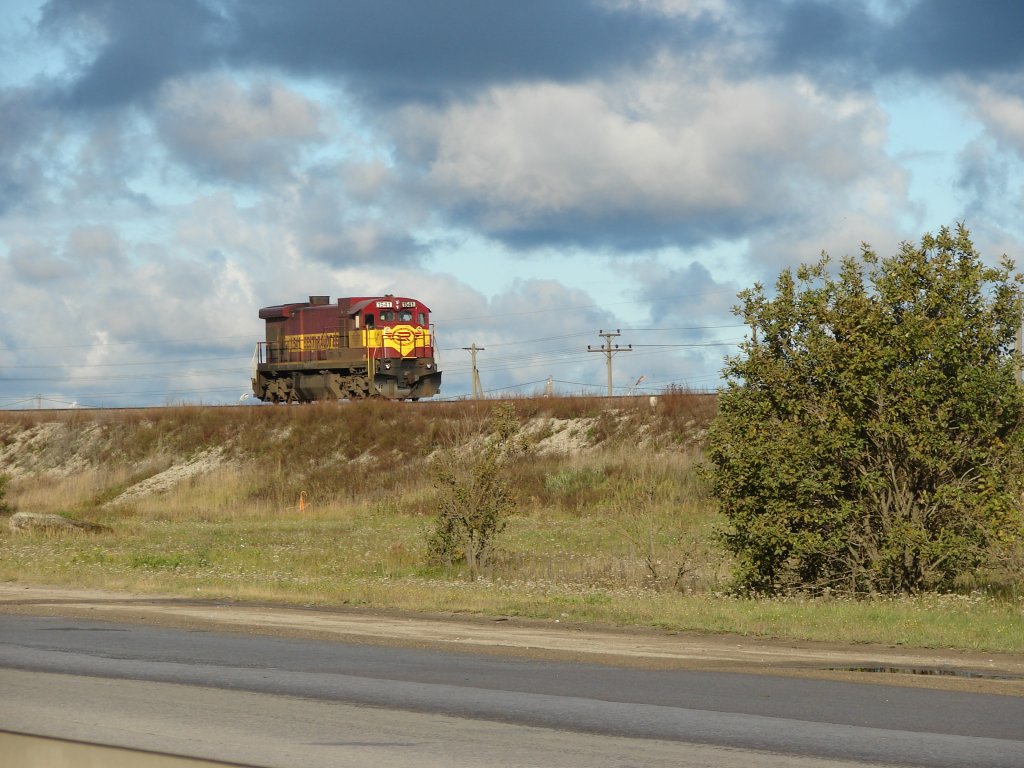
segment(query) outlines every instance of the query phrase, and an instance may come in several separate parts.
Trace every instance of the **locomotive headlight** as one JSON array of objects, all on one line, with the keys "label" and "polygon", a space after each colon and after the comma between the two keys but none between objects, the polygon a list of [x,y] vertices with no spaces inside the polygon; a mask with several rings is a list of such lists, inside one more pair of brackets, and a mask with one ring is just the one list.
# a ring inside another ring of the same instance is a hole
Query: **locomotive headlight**
[{"label": "locomotive headlight", "polygon": [[389,370],[391,367],[391,363],[385,363],[384,367]]}]

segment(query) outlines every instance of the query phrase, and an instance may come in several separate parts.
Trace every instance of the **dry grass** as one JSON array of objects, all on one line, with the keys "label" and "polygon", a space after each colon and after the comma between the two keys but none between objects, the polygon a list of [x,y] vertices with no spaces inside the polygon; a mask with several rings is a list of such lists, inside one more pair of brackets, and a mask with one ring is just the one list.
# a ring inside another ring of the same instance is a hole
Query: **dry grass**
[{"label": "dry grass", "polygon": [[[113,414],[0,414],[0,471],[12,474],[7,497],[15,509],[64,513],[110,526],[110,531],[93,535],[0,534],[0,579],[323,605],[343,603],[426,611],[476,612],[801,638],[1024,652],[1023,602],[1011,588],[999,599],[978,595],[870,601],[800,599],[752,601],[723,596],[730,566],[715,543],[716,511],[698,470],[701,438],[715,406],[712,398],[671,392],[652,408],[645,398],[611,410],[605,400],[585,398],[516,400],[516,407],[537,447],[569,438],[588,447],[568,454],[545,453],[513,467],[520,509],[503,534],[490,570],[478,582],[426,565],[425,541],[436,495],[431,480],[430,455],[439,448],[470,443],[485,431],[491,403],[447,403],[416,407],[386,402],[325,406],[234,409],[181,408]],[[207,473],[188,476],[168,491],[110,504],[125,488],[216,448],[227,458]]]}]

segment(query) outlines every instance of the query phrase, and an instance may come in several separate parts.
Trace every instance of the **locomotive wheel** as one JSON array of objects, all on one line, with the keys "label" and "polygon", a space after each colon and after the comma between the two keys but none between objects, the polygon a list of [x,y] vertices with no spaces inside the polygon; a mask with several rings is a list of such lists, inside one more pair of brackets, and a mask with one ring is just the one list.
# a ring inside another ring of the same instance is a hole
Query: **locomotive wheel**
[{"label": "locomotive wheel", "polygon": [[297,395],[292,388],[289,380],[281,379],[272,379],[266,382],[264,393],[264,397],[260,399],[268,400],[272,403],[276,404],[293,402],[297,399]]},{"label": "locomotive wheel", "polygon": [[370,396],[371,387],[368,379],[364,376],[349,376],[341,381],[344,397],[350,399],[364,399]]}]

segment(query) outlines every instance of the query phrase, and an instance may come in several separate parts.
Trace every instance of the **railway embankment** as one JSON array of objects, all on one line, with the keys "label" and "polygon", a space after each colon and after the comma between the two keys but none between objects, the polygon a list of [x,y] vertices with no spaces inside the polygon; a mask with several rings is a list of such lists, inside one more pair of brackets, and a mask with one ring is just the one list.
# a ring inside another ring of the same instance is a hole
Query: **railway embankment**
[{"label": "railway embankment", "polygon": [[[372,401],[335,405],[0,413],[0,474],[8,478],[0,527],[0,581],[13,585],[88,588],[206,600],[528,620],[559,626],[584,624],[788,639],[1024,653],[1024,601],[1016,594],[967,589],[958,594],[860,600],[793,596],[771,600],[740,600],[729,595],[732,564],[719,544],[720,520],[701,470],[703,442],[714,413],[714,397],[675,392],[657,399],[526,399],[512,401],[526,451],[505,470],[515,503],[495,536],[492,554],[477,578],[469,579],[464,567],[433,561],[428,544],[442,493],[438,465],[469,471],[487,438],[494,401],[419,404]],[[84,528],[9,530],[8,519],[16,512],[56,515],[88,524]]]}]

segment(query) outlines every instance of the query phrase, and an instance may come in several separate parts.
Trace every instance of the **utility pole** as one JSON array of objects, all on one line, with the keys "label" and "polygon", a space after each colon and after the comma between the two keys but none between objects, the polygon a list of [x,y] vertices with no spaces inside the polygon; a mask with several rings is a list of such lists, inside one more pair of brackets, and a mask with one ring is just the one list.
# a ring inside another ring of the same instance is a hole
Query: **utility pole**
[{"label": "utility pole", "polygon": [[623,352],[632,351],[632,344],[627,347],[622,347],[618,344],[612,345],[611,339],[621,335],[619,328],[614,332],[605,332],[600,329],[598,335],[604,338],[605,342],[601,347],[595,348],[588,344],[588,352],[603,352],[606,356],[608,397],[613,397],[613,391],[612,358],[614,352]]},{"label": "utility pole", "polygon": [[469,347],[461,348],[471,352],[472,374],[472,396],[474,400],[479,398],[482,393],[482,386],[481,388],[479,373],[476,362],[476,353],[479,351],[485,351],[485,348],[477,347],[475,342]]}]

